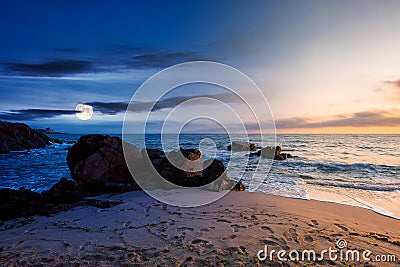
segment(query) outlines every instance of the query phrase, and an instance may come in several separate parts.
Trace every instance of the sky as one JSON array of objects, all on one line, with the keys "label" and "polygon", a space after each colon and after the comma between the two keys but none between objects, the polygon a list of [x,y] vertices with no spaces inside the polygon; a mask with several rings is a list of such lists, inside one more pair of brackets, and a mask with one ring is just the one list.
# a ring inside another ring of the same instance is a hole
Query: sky
[{"label": "sky", "polygon": [[[135,112],[140,115],[147,102],[132,102],[131,98],[142,84],[156,73],[176,64],[193,61],[212,61],[228,65],[244,73],[255,82],[268,102],[264,109],[274,118],[277,133],[355,133],[400,134],[400,30],[399,1],[182,1],[40,1],[22,1],[2,0],[0,4],[0,120],[24,122],[35,128],[53,127],[55,131],[74,133],[121,133],[125,113],[128,103],[135,104]],[[250,109],[261,100],[250,89],[242,88],[241,92],[248,93],[248,102],[244,103],[235,98],[229,90],[208,84],[194,84],[177,88],[159,99],[158,108],[154,109],[148,123],[150,131],[158,131],[174,108],[186,101],[200,97],[215,98],[225,103],[242,116],[246,127],[255,123]],[[204,111],[217,110],[213,103],[191,103],[185,107],[192,112],[175,112],[172,123],[185,124],[188,132],[220,132],[222,128],[215,122],[207,124],[207,120],[193,121],[186,125],[187,113],[195,115]],[[93,117],[87,120],[77,118],[75,108],[80,102],[94,107]],[[224,124],[234,124],[232,117],[227,113],[222,118]],[[129,121],[134,130],[137,121]]]}]

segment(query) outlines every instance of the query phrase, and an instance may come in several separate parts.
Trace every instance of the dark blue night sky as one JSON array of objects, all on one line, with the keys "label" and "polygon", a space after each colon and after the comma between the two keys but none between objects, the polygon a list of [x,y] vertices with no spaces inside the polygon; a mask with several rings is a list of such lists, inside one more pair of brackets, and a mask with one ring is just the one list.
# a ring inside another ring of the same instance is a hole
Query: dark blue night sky
[{"label": "dark blue night sky", "polygon": [[[228,64],[248,74],[263,90],[280,125],[289,129],[303,126],[291,124],[292,118],[301,117],[305,123],[317,115],[328,122],[334,120],[337,115],[355,116],[358,112],[371,111],[370,101],[377,98],[372,92],[378,83],[384,80],[395,81],[398,77],[399,52],[394,53],[400,44],[399,31],[398,2],[387,1],[385,6],[369,1],[338,1],[333,2],[295,1],[156,1],[6,1],[0,1],[0,120],[22,121],[38,128],[51,126],[56,130],[79,133],[97,132],[120,133],[123,111],[117,103],[126,103],[141,83],[156,72],[174,64],[196,60],[209,60]],[[77,103],[92,103],[95,111],[93,118],[87,121],[80,121],[73,113]],[[382,100],[377,107],[393,113],[393,102]],[[353,108],[334,107],[333,101],[340,101],[339,96],[347,101],[345,105]],[[185,91],[185,95],[200,95],[204,93],[201,88]],[[369,90],[354,95],[349,92],[350,86],[354,91]],[[319,114],[312,113],[317,109],[329,106]],[[365,68],[368,62],[374,62],[376,67]],[[325,97],[337,91],[334,98]],[[309,108],[311,102],[315,105],[313,109]]]}]

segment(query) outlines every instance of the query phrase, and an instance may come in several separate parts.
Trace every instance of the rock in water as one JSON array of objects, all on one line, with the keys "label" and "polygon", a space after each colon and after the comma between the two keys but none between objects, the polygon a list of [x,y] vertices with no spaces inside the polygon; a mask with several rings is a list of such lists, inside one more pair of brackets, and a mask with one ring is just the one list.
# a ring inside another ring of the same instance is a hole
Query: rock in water
[{"label": "rock in water", "polygon": [[260,152],[261,157],[269,159],[273,159],[274,158],[276,149],[273,147],[265,147],[261,149]]},{"label": "rock in water", "polygon": [[49,137],[44,134],[32,129],[28,125],[21,123],[0,122],[0,153],[8,153],[9,151],[22,150],[32,149],[37,148],[44,148],[52,143],[61,143],[61,141]]},{"label": "rock in water", "polygon": [[[67,164],[70,169],[72,178],[81,185],[87,188],[94,187],[116,187],[126,185],[133,186],[133,189],[139,189],[131,175],[125,161],[122,144],[123,141],[119,137],[114,137],[95,134],[93,135],[87,135],[80,137],[77,143],[72,146],[68,152],[67,159]],[[124,143],[124,147],[130,156],[128,160],[139,161],[143,158],[139,149],[129,143]]]},{"label": "rock in water", "polygon": [[235,152],[246,151],[256,151],[257,149],[257,145],[253,143],[243,142],[239,142],[233,141],[232,144],[227,147],[229,151],[231,150]]},{"label": "rock in water", "polygon": [[287,158],[286,154],[284,153],[285,154],[281,154],[282,149],[281,148],[280,146],[277,146],[275,150],[274,160],[286,160]]},{"label": "rock in water", "polygon": [[[292,156],[291,154],[283,153],[281,153],[282,150],[280,146],[276,146],[275,148],[273,147],[266,147],[261,149],[257,154],[258,155],[260,155],[265,158],[277,160],[286,160],[287,158],[291,158]],[[254,153],[253,155],[255,155]]]}]

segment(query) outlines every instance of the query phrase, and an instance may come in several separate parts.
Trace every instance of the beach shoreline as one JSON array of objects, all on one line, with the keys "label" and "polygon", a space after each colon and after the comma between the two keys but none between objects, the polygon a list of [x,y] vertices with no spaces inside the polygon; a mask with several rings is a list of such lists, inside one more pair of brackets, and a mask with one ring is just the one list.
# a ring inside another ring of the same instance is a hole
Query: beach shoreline
[{"label": "beach shoreline", "polygon": [[[122,265],[152,266],[156,264],[163,266],[196,266],[200,264],[207,266],[256,265],[272,265],[281,266],[283,262],[275,257],[260,262],[256,254],[266,246],[270,249],[292,251],[315,250],[318,255],[322,250],[335,249],[338,239],[345,239],[347,250],[371,251],[370,259],[380,255],[395,255],[395,262],[382,263],[362,260],[354,265],[393,266],[400,263],[400,233],[398,229],[399,220],[362,208],[323,201],[294,199],[254,192],[230,192],[218,201],[201,207],[185,208],[170,206],[156,201],[141,190],[114,195],[100,195],[95,199],[117,201],[123,204],[105,208],[89,206],[81,206],[46,217],[35,216],[30,218],[6,221],[0,228],[0,263],[12,265],[43,264],[64,266],[77,264],[96,265]],[[344,265],[344,261],[335,261],[325,258],[319,261],[288,261],[284,263],[292,266],[299,264],[331,265],[335,264]]]},{"label": "beach shoreline", "polygon": [[373,211],[378,214],[400,220],[400,191],[382,192],[369,190],[350,188],[346,188],[323,186],[308,184],[304,185],[308,193],[309,199],[325,202],[329,202],[356,207],[358,207]]}]

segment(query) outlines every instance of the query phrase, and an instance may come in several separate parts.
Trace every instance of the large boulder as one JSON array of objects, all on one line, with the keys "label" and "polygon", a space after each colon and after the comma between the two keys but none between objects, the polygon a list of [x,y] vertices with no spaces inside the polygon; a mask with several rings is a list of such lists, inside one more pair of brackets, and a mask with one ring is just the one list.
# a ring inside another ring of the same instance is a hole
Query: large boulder
[{"label": "large boulder", "polygon": [[[180,151],[172,151],[166,154],[163,151],[154,149],[148,149],[142,151],[144,157],[146,152],[152,164],[156,171],[166,180],[176,185],[187,187],[197,187],[207,185],[209,185],[208,189],[215,191],[219,191],[231,189],[237,183],[229,180],[226,176],[226,168],[221,161],[214,159],[205,160],[203,164],[201,153],[198,149],[180,149]],[[221,179],[214,183],[212,183],[221,177],[223,178]]]},{"label": "large boulder", "polygon": [[59,140],[51,138],[44,134],[32,129],[28,125],[21,123],[16,123],[4,122],[0,121],[0,153],[8,153],[9,151],[22,150],[32,149],[37,148],[43,148],[53,143],[62,143]]},{"label": "large boulder", "polygon": [[178,151],[172,151],[166,154],[162,153],[159,151],[157,152],[153,150],[150,159],[154,167],[161,176],[168,181],[176,185],[187,187],[195,187],[203,185],[202,176],[203,163],[202,162],[202,156],[200,151],[196,149],[181,149]]},{"label": "large boulder", "polygon": [[[133,188],[131,189],[139,189],[130,173],[126,163],[123,151],[123,142],[120,138],[95,134],[93,135],[86,135],[79,138],[78,142],[69,149],[67,156],[67,164],[70,169],[72,178],[81,185],[86,188],[116,187],[125,185]],[[139,163],[142,159],[142,155],[139,149],[129,143],[124,143],[124,148],[128,156],[128,160],[132,160]]]},{"label": "large boulder", "polygon": [[209,159],[204,162],[204,166],[206,166],[206,167],[203,171],[203,175],[204,179],[208,182],[206,184],[210,183],[214,181],[223,176],[225,177],[226,175],[226,168],[222,161],[215,159]]},{"label": "large boulder", "polygon": [[224,164],[220,161],[216,159],[209,159],[204,162],[204,166],[208,166],[203,170],[203,175],[204,183],[208,185],[208,189],[212,191],[222,191],[229,190],[244,191],[244,186],[239,180],[239,182],[228,179],[226,175],[226,168]]}]

